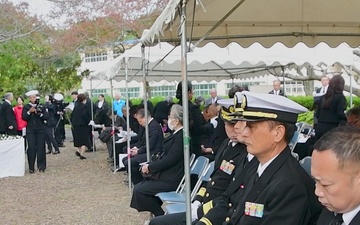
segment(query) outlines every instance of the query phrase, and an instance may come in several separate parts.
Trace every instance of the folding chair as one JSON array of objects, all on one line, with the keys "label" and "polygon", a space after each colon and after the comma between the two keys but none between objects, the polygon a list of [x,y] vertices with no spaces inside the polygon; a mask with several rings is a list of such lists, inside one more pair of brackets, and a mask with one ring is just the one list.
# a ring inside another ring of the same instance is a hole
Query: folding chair
[{"label": "folding chair", "polygon": [[311,174],[311,160],[312,160],[311,156],[307,156],[301,160],[300,163],[300,164],[310,176]]},{"label": "folding chair", "polygon": [[[209,163],[209,164],[204,172],[201,177],[196,184],[192,192],[191,200],[193,200],[195,197],[200,187],[203,182],[208,182],[212,173],[213,173],[214,169],[214,162]],[[185,212],[186,210],[185,198],[184,197],[184,202],[178,202],[171,204],[167,204],[165,207],[166,210],[165,210],[167,214],[179,213],[180,212]]]},{"label": "folding chair", "polygon": [[[178,192],[176,191],[166,192],[162,192],[155,195],[160,198],[163,202],[181,202],[186,199],[185,198],[185,192],[184,194],[185,186],[185,181],[184,183]],[[209,159],[203,156],[199,156],[192,165],[190,173],[192,175],[197,175],[199,179],[201,177],[209,162]]]}]

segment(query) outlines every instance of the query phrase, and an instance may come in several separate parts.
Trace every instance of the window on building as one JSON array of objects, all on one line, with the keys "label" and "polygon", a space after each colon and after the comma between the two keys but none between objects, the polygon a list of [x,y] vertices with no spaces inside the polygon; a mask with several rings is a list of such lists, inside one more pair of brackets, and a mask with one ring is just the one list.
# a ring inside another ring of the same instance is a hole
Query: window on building
[{"label": "window on building", "polygon": [[194,95],[197,96],[209,96],[210,91],[212,88],[216,88],[216,84],[193,84],[193,89],[195,90]]},{"label": "window on building", "polygon": [[176,89],[175,85],[166,85],[162,86],[155,86],[151,87],[151,92],[152,96],[161,96],[165,97],[170,96],[174,96],[176,91]]},{"label": "window on building", "polygon": [[285,81],[285,85],[284,83],[285,89],[285,94],[288,95],[297,95],[302,94],[304,93],[304,89],[303,82],[301,81]]},{"label": "window on building", "polygon": [[[139,98],[140,96],[140,88],[138,87],[129,87],[128,90],[128,97],[131,98]],[[126,88],[116,88],[118,89],[114,89],[114,94],[117,93],[121,93],[122,96],[126,97]]]},{"label": "window on building", "polygon": [[93,89],[91,93],[91,90],[88,90],[86,91],[92,94],[92,96],[97,96],[101,94],[106,95],[109,93],[109,89]]},{"label": "window on building", "polygon": [[107,61],[107,52],[101,52],[97,53],[85,53],[85,56],[84,61],[87,63],[94,62]]}]

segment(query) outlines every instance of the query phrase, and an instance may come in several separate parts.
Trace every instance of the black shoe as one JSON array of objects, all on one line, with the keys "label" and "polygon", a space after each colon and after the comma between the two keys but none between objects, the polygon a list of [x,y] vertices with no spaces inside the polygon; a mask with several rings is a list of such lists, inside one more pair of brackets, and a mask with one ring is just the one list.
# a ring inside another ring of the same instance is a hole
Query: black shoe
[{"label": "black shoe", "polygon": [[65,147],[65,145],[63,144],[59,144],[58,147]]},{"label": "black shoe", "polygon": [[89,148],[91,149],[88,149],[84,152],[91,152],[96,151],[96,147],[95,149],[93,148]]},{"label": "black shoe", "polygon": [[87,158],[85,157],[81,155],[80,156],[81,161],[82,160]]},{"label": "black shoe", "polygon": [[29,173],[32,174],[34,173],[34,170],[29,170]]},{"label": "black shoe", "polygon": [[59,149],[58,151],[53,151],[52,154],[55,154],[53,155],[58,154],[60,153]]},{"label": "black shoe", "polygon": [[81,155],[77,150],[75,153],[76,156],[80,157]]},{"label": "black shoe", "polygon": [[39,169],[40,174],[41,173],[44,173],[45,171],[45,169]]},{"label": "black shoe", "polygon": [[45,153],[47,154],[51,154],[52,152],[53,151],[49,150]]}]

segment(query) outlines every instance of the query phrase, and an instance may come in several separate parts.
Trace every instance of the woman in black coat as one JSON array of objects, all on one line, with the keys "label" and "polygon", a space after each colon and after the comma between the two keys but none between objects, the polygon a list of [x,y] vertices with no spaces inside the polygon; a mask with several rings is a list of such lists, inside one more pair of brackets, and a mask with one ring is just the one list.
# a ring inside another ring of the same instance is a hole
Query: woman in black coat
[{"label": "woman in black coat", "polygon": [[76,155],[80,157],[80,159],[86,159],[83,154],[84,154],[86,146],[90,146],[90,140],[88,131],[89,129],[89,123],[91,119],[91,113],[88,106],[86,104],[87,100],[85,95],[84,94],[80,94],[79,93],[78,98],[73,111],[71,115],[71,121],[74,131],[74,147],[77,147],[78,149],[75,153]]},{"label": "woman in black coat", "polygon": [[183,110],[182,106],[178,105],[173,105],[171,109],[168,122],[169,128],[173,130],[173,134],[166,138],[163,143],[163,157],[159,160],[143,165],[141,169],[143,174],[159,174],[158,179],[154,179],[146,178],[142,181],[134,186],[134,189],[131,202],[130,207],[137,209],[139,211],[149,211],[156,216],[165,214],[161,207],[162,203],[160,199],[154,195],[161,192],[175,191],[181,180],[184,174],[184,162],[183,151],[184,147],[183,142],[183,128],[182,126]]},{"label": "woman in black coat", "polygon": [[346,118],[345,114],[346,106],[346,100],[343,94],[345,81],[340,75],[335,75],[330,81],[326,94],[321,97],[318,103],[318,108],[316,112],[316,117],[318,118],[318,122],[315,133],[316,139],[317,140],[324,134],[330,130],[338,126],[343,123],[346,123]]}]

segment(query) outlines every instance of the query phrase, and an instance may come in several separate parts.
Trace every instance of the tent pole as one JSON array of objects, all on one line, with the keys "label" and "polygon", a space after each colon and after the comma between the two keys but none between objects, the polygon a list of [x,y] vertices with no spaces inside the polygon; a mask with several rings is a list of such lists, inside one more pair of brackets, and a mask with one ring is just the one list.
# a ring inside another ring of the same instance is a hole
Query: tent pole
[{"label": "tent pole", "polygon": [[353,106],[353,92],[352,79],[352,75],[353,67],[351,64],[350,69],[350,75],[349,73],[350,79],[350,108],[354,107]]},{"label": "tent pole", "polygon": [[111,105],[112,113],[112,130],[113,134],[112,136],[113,154],[113,158],[114,166],[113,164],[114,169],[114,173],[116,173],[116,163],[117,159],[116,154],[116,150],[115,135],[118,135],[115,132],[115,125],[114,112],[114,108],[113,103],[114,105],[113,96],[113,79],[111,79],[110,82],[110,88],[112,99],[112,107]]},{"label": "tent pole", "polygon": [[128,163],[128,181],[129,179],[128,186],[130,195],[132,195],[132,186],[131,173],[131,169],[130,150],[129,152],[130,146],[130,116],[129,103],[128,84],[128,62],[125,58],[125,80],[126,100],[126,106],[127,113],[126,117],[127,131],[127,145]]},{"label": "tent pole", "polygon": [[146,66],[145,59],[145,46],[144,43],[141,47],[142,59],[142,64],[143,82],[143,89],[144,87],[143,94],[144,92],[143,101],[145,113],[145,134],[146,146],[147,162],[150,162],[150,152],[149,141],[148,118],[148,107],[147,102],[148,98],[147,93],[147,84],[146,79],[145,64]]},{"label": "tent pole", "polygon": [[[90,106],[91,112],[91,120],[94,121],[94,105],[92,101],[93,94],[92,79],[91,77],[90,80],[90,95],[89,99],[91,104]],[[94,128],[95,127],[91,126],[91,135],[92,143],[93,153],[95,153],[95,143],[94,132]]]},{"label": "tent pole", "polygon": [[186,24],[186,1],[182,1],[181,14],[181,65],[182,85],[183,121],[183,126],[184,158],[185,182],[186,204],[186,225],[191,225],[191,200],[190,193],[191,195],[190,174],[190,164],[189,160],[190,156],[190,144],[189,125],[188,94],[188,87],[187,82],[188,84],[187,73],[187,57]]}]

